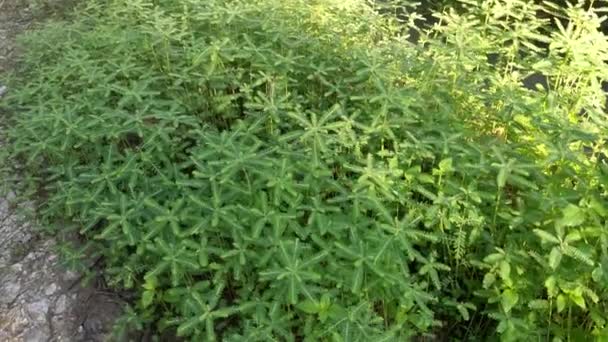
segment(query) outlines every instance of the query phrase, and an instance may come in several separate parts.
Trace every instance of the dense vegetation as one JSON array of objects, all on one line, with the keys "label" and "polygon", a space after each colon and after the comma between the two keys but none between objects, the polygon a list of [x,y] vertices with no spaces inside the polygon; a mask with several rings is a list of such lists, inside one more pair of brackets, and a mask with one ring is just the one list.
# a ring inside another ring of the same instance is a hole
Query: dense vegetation
[{"label": "dense vegetation", "polygon": [[[104,274],[116,287],[133,289],[138,297],[121,322],[132,329],[151,325],[194,341],[401,341],[432,334],[463,340],[608,340],[608,167],[603,160],[608,132],[601,81],[608,79],[608,40],[599,32],[599,13],[584,6],[562,7],[519,0],[460,1],[459,9],[437,13],[438,23],[421,34],[420,44],[414,45],[404,36],[416,18],[412,7],[379,9],[359,0],[97,0],[79,11],[72,22],[53,23],[23,38],[26,53],[3,106],[10,112],[5,172],[18,167],[22,195],[37,198],[39,219],[54,224],[56,234],[77,231],[87,242],[76,249],[65,247],[66,260],[77,266],[83,255],[93,253],[104,258]],[[548,75],[548,87],[529,90],[521,87],[521,80],[535,71]],[[562,20],[538,19],[542,11]]]}]

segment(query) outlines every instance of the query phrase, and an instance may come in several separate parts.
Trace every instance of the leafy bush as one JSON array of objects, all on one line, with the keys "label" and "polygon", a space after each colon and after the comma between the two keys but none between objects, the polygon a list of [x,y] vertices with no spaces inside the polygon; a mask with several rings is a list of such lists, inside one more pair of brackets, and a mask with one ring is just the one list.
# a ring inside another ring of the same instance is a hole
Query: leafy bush
[{"label": "leafy bush", "polygon": [[[597,31],[600,21],[596,11],[579,6],[564,8],[517,0],[461,1],[462,10],[437,13],[439,24],[422,33],[421,45],[410,44],[402,34],[406,25],[384,10],[381,15],[363,1],[251,0],[112,0],[91,2],[71,23],[52,24],[23,38],[28,51],[5,106],[16,113],[9,119],[10,159],[18,160],[24,193],[41,195],[39,217],[59,224],[56,233],[64,234],[67,220],[88,242],[78,250],[65,249],[70,262],[91,250],[104,257],[105,275],[116,286],[134,289],[139,297],[123,320],[136,328],[148,323],[192,340],[259,341],[372,341],[403,340],[442,332],[463,340],[487,339],[497,334],[504,340],[608,339],[608,240],[606,194],[608,167],[600,161],[608,137],[600,82],[607,78],[608,41]],[[531,91],[521,87],[521,80],[536,71],[547,75],[549,88]],[[536,17],[540,10],[568,20],[553,23]]]}]

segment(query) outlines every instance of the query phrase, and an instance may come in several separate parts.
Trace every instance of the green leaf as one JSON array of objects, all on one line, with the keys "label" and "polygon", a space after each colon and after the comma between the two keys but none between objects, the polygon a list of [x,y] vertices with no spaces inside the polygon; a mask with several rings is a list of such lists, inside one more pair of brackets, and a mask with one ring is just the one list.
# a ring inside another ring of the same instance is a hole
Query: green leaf
[{"label": "green leaf", "polygon": [[199,251],[198,258],[198,262],[201,267],[205,267],[208,266],[209,263],[208,258],[208,254],[206,250],[202,248]]},{"label": "green leaf", "polygon": [[317,314],[319,311],[319,304],[314,301],[310,300],[306,300],[306,301],[301,302],[296,305],[296,308],[308,314]]},{"label": "green leaf", "polygon": [[289,303],[293,305],[297,304],[298,298],[298,285],[296,279],[292,277],[291,276],[288,280],[288,293]]},{"label": "green leaf", "polygon": [[589,205],[592,209],[596,211],[596,213],[603,217],[604,217],[608,216],[608,211],[602,202],[603,201],[599,201],[595,198],[592,198],[589,203]]},{"label": "green leaf", "polygon": [[467,321],[468,321],[470,317],[468,312],[467,308],[462,305],[457,305],[457,309],[461,315],[464,320]]},{"label": "green leaf", "polygon": [[145,283],[143,284],[143,288],[147,290],[154,291],[156,288],[158,284],[158,281],[156,277],[152,275],[150,277],[150,275],[145,277]]},{"label": "green leaf", "polygon": [[559,239],[551,234],[543,230],[539,229],[534,229],[533,232],[539,237],[540,237],[543,242],[548,242],[558,244],[560,243]]},{"label": "green leaf", "polygon": [[345,340],[343,336],[342,336],[337,332],[332,332],[332,342],[344,342]]},{"label": "green leaf", "polygon": [[341,306],[337,304],[332,304],[334,305],[331,305],[328,311],[328,315],[331,319],[335,320],[339,320],[344,318],[348,316],[348,311]]},{"label": "green leaf", "polygon": [[354,294],[358,294],[360,291],[363,282],[363,278],[364,270],[362,266],[358,266],[360,267],[355,267],[355,270],[352,277],[352,283],[351,290]]},{"label": "green leaf", "polygon": [[483,285],[483,287],[486,289],[490,288],[495,282],[496,280],[496,276],[491,272],[484,274]]},{"label": "green leaf", "polygon": [[574,247],[569,245],[566,245],[562,247],[562,253],[568,256],[584,263],[590,266],[594,266],[594,261],[587,255],[578,249]]},{"label": "green leaf", "polygon": [[586,309],[586,306],[584,298],[582,295],[583,294],[579,291],[575,291],[570,293],[569,294],[569,298],[577,305],[583,309]]},{"label": "green leaf", "polygon": [[508,169],[503,167],[504,168],[500,168],[499,172],[498,172],[496,181],[499,188],[503,188],[506,184],[507,179],[508,175]]},{"label": "green leaf", "polygon": [[559,266],[562,256],[561,252],[559,248],[560,247],[554,247],[551,251],[549,255],[549,266],[553,269],[555,270]]},{"label": "green leaf", "polygon": [[502,279],[506,281],[510,281],[511,266],[510,265],[508,261],[504,260],[500,263],[499,273]]},{"label": "green leaf", "polygon": [[570,204],[563,210],[563,216],[559,223],[562,226],[577,226],[581,224],[585,221],[585,213],[580,207]]},{"label": "green leaf", "polygon": [[561,294],[559,295],[558,295],[556,304],[557,306],[558,313],[560,313],[565,309],[567,302],[567,301],[566,297],[562,294]]},{"label": "green leaf", "polygon": [[329,294],[328,293],[324,293],[326,294],[323,294],[319,303],[322,308],[326,309],[330,307],[331,305],[331,299]]},{"label": "green leaf", "polygon": [[547,300],[543,300],[537,299],[538,300],[533,300],[528,303],[528,307],[535,310],[545,310],[549,308],[549,303]]},{"label": "green leaf", "polygon": [[600,300],[599,296],[592,290],[588,288],[584,288],[583,291],[583,292],[593,303],[597,304]]},{"label": "green leaf", "polygon": [[444,174],[449,172],[453,170],[452,167],[452,158],[447,158],[440,161],[439,166],[439,168]]},{"label": "green leaf", "polygon": [[186,336],[190,334],[201,322],[198,317],[194,317],[187,320],[178,326],[177,331],[176,331],[178,336]]},{"label": "green leaf", "polygon": [[546,279],[544,284],[547,289],[547,291],[549,295],[549,297],[553,297],[557,295],[558,293],[558,289],[555,276],[551,276]]},{"label": "green leaf", "polygon": [[596,282],[598,283],[602,283],[604,275],[603,270],[601,267],[597,267],[593,270],[592,275],[592,279]]},{"label": "green leaf", "polygon": [[492,265],[501,260],[504,259],[504,254],[500,253],[494,253],[489,255],[484,258],[484,262]]},{"label": "green leaf", "polygon": [[496,329],[497,332],[501,334],[502,334],[507,330],[508,326],[508,322],[505,320],[501,320]]},{"label": "green leaf", "polygon": [[518,303],[519,299],[519,295],[515,291],[511,289],[508,289],[502,292],[502,305],[505,312],[510,312],[513,307]]},{"label": "green leaf", "polygon": [[582,239],[582,236],[580,232],[578,231],[574,231],[566,235],[564,242],[568,243],[572,243],[578,241]]},{"label": "green leaf", "polygon": [[430,175],[425,173],[418,174],[416,178],[423,184],[432,184],[435,182],[435,178]]},{"label": "green leaf", "polygon": [[144,291],[141,298],[142,304],[143,307],[146,308],[152,304],[154,300],[155,294],[155,292],[153,291]]},{"label": "green leaf", "polygon": [[213,317],[225,318],[228,317],[238,311],[238,309],[234,307],[227,307],[223,308],[217,309],[212,312]]}]

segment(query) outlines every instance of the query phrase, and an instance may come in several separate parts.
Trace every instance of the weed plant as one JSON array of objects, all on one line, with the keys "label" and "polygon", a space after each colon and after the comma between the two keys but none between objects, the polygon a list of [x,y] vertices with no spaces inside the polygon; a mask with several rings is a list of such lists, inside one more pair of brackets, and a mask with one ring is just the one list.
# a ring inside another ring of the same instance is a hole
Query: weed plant
[{"label": "weed plant", "polygon": [[[75,231],[87,242],[78,248],[62,247],[66,262],[75,266],[91,251],[104,258],[104,276],[115,286],[134,290],[138,299],[127,309],[120,326],[132,328],[154,327],[194,341],[403,341],[434,334],[461,340],[548,341],[608,340],[608,166],[598,159],[606,151],[607,127],[601,81],[607,79],[608,40],[598,31],[602,9],[518,0],[460,1],[459,8],[436,13],[438,24],[420,33],[420,43],[414,46],[403,34],[417,16],[410,11],[405,22],[361,0],[99,0],[88,2],[71,21],[51,24],[22,38],[27,52],[2,106],[9,112],[4,170],[17,168],[22,196],[38,198],[38,218],[52,226],[54,235]],[[548,76],[548,88],[523,89],[520,81],[535,71]],[[550,13],[560,20],[539,19],[540,12]]]}]

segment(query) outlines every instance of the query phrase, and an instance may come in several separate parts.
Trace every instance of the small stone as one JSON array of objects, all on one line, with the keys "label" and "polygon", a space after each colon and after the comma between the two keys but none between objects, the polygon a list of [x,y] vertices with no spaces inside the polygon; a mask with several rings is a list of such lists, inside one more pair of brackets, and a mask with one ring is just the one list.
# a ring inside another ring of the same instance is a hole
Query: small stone
[{"label": "small stone", "polygon": [[57,300],[55,304],[54,313],[59,315],[64,313],[67,307],[67,299],[65,295],[61,295]]},{"label": "small stone", "polygon": [[15,272],[21,272],[23,269],[23,265],[20,263],[16,263],[11,266],[12,271]]},{"label": "small stone", "polygon": [[56,284],[52,283],[45,289],[44,293],[48,296],[52,295],[53,294],[57,291],[57,287],[58,288]]},{"label": "small stone", "polygon": [[67,282],[71,282],[77,280],[79,276],[78,273],[68,270],[66,270],[63,275],[63,280]]},{"label": "small stone", "polygon": [[25,260],[29,261],[33,261],[34,260],[38,257],[38,253],[34,252],[30,252],[30,254],[29,252],[25,258]]},{"label": "small stone", "polygon": [[0,98],[4,96],[7,93],[8,89],[6,86],[0,86]]},{"label": "small stone", "polygon": [[46,322],[46,316],[49,310],[49,304],[50,304],[48,300],[43,298],[37,301],[27,304],[26,308],[29,315],[36,321],[44,323]]},{"label": "small stone", "polygon": [[48,340],[50,336],[49,337],[48,329],[39,329],[35,327],[31,327],[33,328],[24,334],[24,338],[23,340],[27,342],[37,342],[44,341]]},{"label": "small stone", "polygon": [[15,281],[6,281],[2,286],[0,289],[0,293],[2,294],[0,297],[0,303],[4,304],[8,304],[14,301],[17,297],[21,291],[21,287],[19,283]]}]

